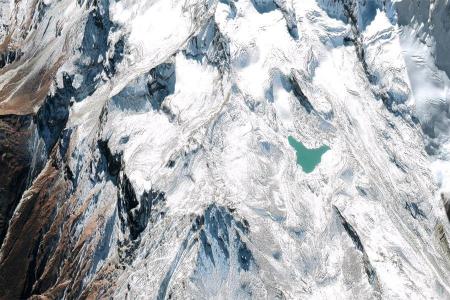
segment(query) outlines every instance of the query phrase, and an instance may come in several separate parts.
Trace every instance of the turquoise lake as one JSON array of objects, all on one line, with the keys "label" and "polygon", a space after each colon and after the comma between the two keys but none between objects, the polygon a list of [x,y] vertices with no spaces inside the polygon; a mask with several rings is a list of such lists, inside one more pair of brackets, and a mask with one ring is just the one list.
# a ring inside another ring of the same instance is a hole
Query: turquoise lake
[{"label": "turquoise lake", "polygon": [[321,162],[322,155],[331,148],[325,145],[318,148],[309,149],[304,146],[300,141],[298,141],[293,137],[289,135],[288,140],[290,145],[294,148],[296,152],[297,162],[302,168],[305,173],[309,173],[313,171],[317,165]]}]

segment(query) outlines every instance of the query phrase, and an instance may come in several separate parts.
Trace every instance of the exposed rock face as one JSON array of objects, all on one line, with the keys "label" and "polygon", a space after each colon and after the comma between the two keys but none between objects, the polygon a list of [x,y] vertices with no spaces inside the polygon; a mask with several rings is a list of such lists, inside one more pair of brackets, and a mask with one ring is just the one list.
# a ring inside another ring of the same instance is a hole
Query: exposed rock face
[{"label": "exposed rock face", "polygon": [[[450,58],[446,46],[450,40],[449,1],[337,0],[194,0],[0,1],[0,299],[215,299],[443,299],[450,298],[450,219],[449,182]],[[310,173],[303,172],[287,137],[293,137],[308,149],[330,147]]]},{"label": "exposed rock face", "polygon": [[32,158],[28,150],[31,146],[29,142],[32,137],[32,118],[28,115],[23,116],[5,115],[0,118],[0,168],[3,172],[0,172],[0,243],[2,243],[8,227],[8,222],[12,215],[27,185],[27,181]]}]

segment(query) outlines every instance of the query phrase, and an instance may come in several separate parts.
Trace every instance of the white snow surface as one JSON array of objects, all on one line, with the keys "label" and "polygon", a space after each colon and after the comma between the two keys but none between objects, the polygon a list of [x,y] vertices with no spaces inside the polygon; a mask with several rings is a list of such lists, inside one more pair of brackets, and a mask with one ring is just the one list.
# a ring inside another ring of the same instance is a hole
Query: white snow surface
[{"label": "white snow surface", "polygon": [[[106,263],[120,261],[118,241],[127,240],[131,230],[121,228],[118,185],[113,184],[106,169],[94,174],[102,154],[97,145],[98,140],[106,141],[110,153],[120,156],[121,168],[117,178],[128,178],[139,202],[138,211],[144,194],[153,191],[164,192],[165,202],[154,208],[164,212],[163,216],[149,218],[126,267],[117,273],[111,295],[120,299],[450,299],[450,255],[447,238],[450,228],[440,193],[450,191],[450,152],[448,112],[442,110],[450,104],[449,77],[435,65],[433,46],[436,37],[420,38],[421,25],[412,19],[409,25],[397,24],[396,7],[401,1],[356,1],[357,32],[345,15],[343,5],[353,1],[309,0],[241,0],[237,1],[189,0],[122,0],[110,2],[109,13],[118,30],[109,32],[109,40],[114,41],[119,35],[125,38],[124,57],[111,77],[103,76],[95,91],[72,105],[66,127],[72,130],[67,166],[79,173],[75,192],[81,200],[96,192],[100,197],[84,212],[88,216],[106,207],[115,225],[106,256],[86,278],[89,283]],[[296,153],[287,140],[290,135],[308,147],[330,146],[313,172],[306,174],[296,162]],[[155,109],[147,86],[156,78],[153,71],[163,64],[173,65],[174,87]],[[214,42],[203,47],[210,51],[197,57],[189,54],[190,43],[208,25],[215,34]],[[299,38],[290,35],[286,15],[293,11]],[[196,216],[204,216],[204,223],[198,231],[192,229]],[[296,91],[297,84],[313,109],[309,111]],[[431,140],[439,144],[438,150],[432,153],[426,150]],[[73,84],[76,89],[83,85],[83,75],[78,74]],[[388,108],[379,95],[387,95],[394,103]],[[425,124],[434,127],[435,137],[430,137]],[[76,66],[68,63],[62,69],[76,72]],[[361,61],[358,48],[364,49],[365,66]],[[7,6],[1,6],[0,17],[6,14]],[[225,49],[216,46],[219,36]],[[67,7],[66,14],[80,9]]]}]

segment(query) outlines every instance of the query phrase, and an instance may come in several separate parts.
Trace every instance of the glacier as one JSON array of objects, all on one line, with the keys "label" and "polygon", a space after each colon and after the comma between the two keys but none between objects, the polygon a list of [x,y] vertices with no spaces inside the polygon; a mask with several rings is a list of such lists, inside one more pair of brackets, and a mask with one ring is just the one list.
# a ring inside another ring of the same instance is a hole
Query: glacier
[{"label": "glacier", "polygon": [[[450,1],[444,0],[161,0],[0,0],[0,299],[450,299],[450,111]],[[297,164],[297,154],[288,139],[292,138],[310,149],[330,146],[310,173]]]}]

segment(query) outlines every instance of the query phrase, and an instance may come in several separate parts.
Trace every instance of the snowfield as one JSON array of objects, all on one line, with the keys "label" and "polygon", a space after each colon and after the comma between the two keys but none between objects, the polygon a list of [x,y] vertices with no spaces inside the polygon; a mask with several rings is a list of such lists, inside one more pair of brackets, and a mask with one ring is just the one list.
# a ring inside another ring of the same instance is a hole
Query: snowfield
[{"label": "snowfield", "polygon": [[[32,1],[0,2],[0,147],[1,191],[5,191],[0,208],[0,299],[38,298],[60,299],[450,299],[450,147],[449,136],[450,79],[450,53],[445,50],[450,37],[449,1],[387,0],[124,0]],[[289,135],[309,149],[330,146],[312,172],[304,173],[288,140]]]}]

